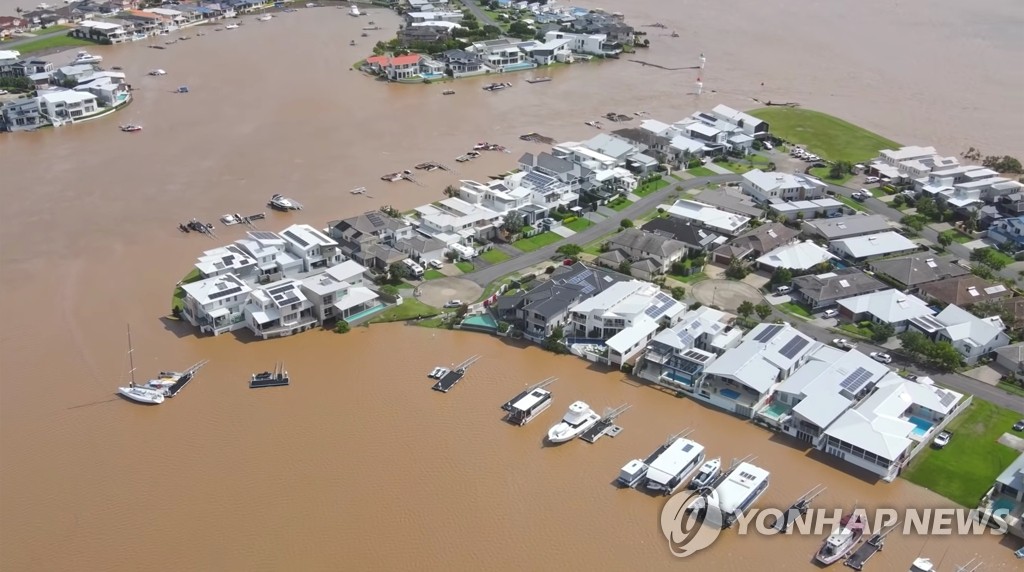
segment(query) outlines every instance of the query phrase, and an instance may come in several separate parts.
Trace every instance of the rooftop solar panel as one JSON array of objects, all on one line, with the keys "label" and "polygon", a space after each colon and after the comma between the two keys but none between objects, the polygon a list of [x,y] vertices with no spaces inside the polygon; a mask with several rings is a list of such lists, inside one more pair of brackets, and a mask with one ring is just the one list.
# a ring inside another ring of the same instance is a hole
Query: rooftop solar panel
[{"label": "rooftop solar panel", "polygon": [[810,343],[807,339],[797,336],[792,339],[782,348],[780,352],[784,357],[792,359]]},{"label": "rooftop solar panel", "polygon": [[768,326],[754,338],[754,341],[759,342],[766,342],[773,338],[777,333],[783,329],[782,325],[773,324]]},{"label": "rooftop solar panel", "polygon": [[689,350],[683,354],[686,358],[702,363],[706,362],[709,358],[709,356],[699,352],[693,350]]},{"label": "rooftop solar panel", "polygon": [[212,300],[215,300],[229,296],[236,293],[240,292],[243,288],[237,286],[209,294],[209,298]]},{"label": "rooftop solar panel", "polygon": [[307,241],[299,237],[294,233],[290,231],[285,231],[281,234],[290,239],[298,244],[303,247],[307,247],[309,245]]},{"label": "rooftop solar panel", "polygon": [[945,391],[940,400],[940,404],[944,407],[948,407],[951,404],[957,400],[957,396],[953,392]]},{"label": "rooftop solar panel", "polygon": [[287,292],[293,289],[293,285],[289,284],[284,285],[276,287],[267,291],[271,296],[282,293]]},{"label": "rooftop solar panel", "polygon": [[267,231],[254,231],[249,233],[250,237],[260,240],[268,240],[277,239],[278,237],[275,233]]},{"label": "rooftop solar panel", "polygon": [[840,382],[840,388],[854,394],[858,393],[872,376],[871,372],[861,367],[859,367]]}]

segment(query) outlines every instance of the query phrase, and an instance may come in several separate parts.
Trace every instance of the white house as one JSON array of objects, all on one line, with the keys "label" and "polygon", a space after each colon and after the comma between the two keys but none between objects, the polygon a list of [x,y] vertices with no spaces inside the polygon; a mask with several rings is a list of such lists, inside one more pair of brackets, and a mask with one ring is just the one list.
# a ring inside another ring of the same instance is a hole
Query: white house
[{"label": "white house", "polygon": [[313,304],[302,291],[302,282],[292,279],[286,279],[262,286],[252,291],[244,308],[245,324],[255,335],[265,339],[273,337],[290,335],[310,329],[319,322],[314,312]]},{"label": "white house", "polygon": [[244,327],[246,322],[242,311],[253,288],[232,274],[225,274],[181,285],[185,293],[182,315],[192,326],[199,327],[200,331],[217,335]]},{"label": "white house", "polygon": [[788,220],[811,220],[821,217],[832,217],[845,211],[845,205],[839,201],[831,198],[822,198],[815,200],[784,202],[774,203],[769,206],[769,210],[778,215],[784,216]]},{"label": "white house", "polygon": [[772,270],[783,268],[800,271],[809,270],[821,264],[829,262],[837,258],[810,240],[802,242],[795,242],[781,246],[763,255],[756,260],[761,267]]},{"label": "white house", "polygon": [[766,137],[769,131],[769,125],[766,121],[724,105],[719,104],[712,109],[711,115],[721,120],[726,121],[734,125],[744,134],[758,139]]},{"label": "white house", "polygon": [[445,22],[460,23],[463,19],[463,12],[459,11],[425,11],[423,12],[409,12],[404,15],[409,23],[447,21]]},{"label": "white house", "polygon": [[128,41],[129,36],[125,29],[121,24],[89,20],[85,20],[78,23],[70,33],[72,36],[105,44],[114,44]]},{"label": "white house", "polygon": [[204,251],[203,255],[199,257],[195,265],[201,276],[206,278],[228,274],[232,274],[240,278],[254,274],[257,264],[255,259],[236,244]]},{"label": "white house", "polygon": [[97,96],[91,93],[72,90],[39,90],[37,99],[41,113],[51,122],[56,123],[82,121],[97,113],[101,110]]},{"label": "white house", "polygon": [[744,174],[741,189],[759,203],[775,203],[789,201],[801,201],[818,199],[824,196],[826,185],[820,181],[803,175],[774,172],[764,172],[758,169],[754,169]]},{"label": "white house", "polygon": [[918,245],[901,234],[894,231],[840,239],[830,242],[830,250],[840,256],[852,262],[861,262],[893,255],[916,252],[920,249]]},{"label": "white house", "polygon": [[775,324],[763,323],[748,332],[740,345],[727,351],[706,368],[705,377],[698,387],[695,397],[740,416],[750,418],[767,403],[778,383],[793,374],[808,358],[809,354],[816,350],[820,343],[787,324]]},{"label": "white house", "polygon": [[572,52],[571,47],[573,40],[569,38],[564,38],[560,39],[555,39],[543,42],[534,42],[521,45],[520,48],[532,61],[541,66],[549,65],[555,63],[568,63],[572,61]]},{"label": "white house", "polygon": [[575,53],[586,54],[600,56],[614,55],[622,52],[622,45],[613,42],[609,42],[606,34],[579,34],[556,31],[550,31],[545,34],[544,38],[546,43],[558,40],[570,40],[569,49]]},{"label": "white house", "polygon": [[963,357],[966,364],[974,364],[980,358],[1008,344],[1010,340],[1000,317],[996,316],[980,318],[955,305],[950,305],[934,316],[927,315],[912,319],[910,325],[936,341],[944,341],[950,343]]},{"label": "white house", "polygon": [[338,264],[342,261],[338,243],[325,235],[320,231],[307,224],[294,224],[283,231],[279,234],[286,242],[287,251],[302,261],[302,272],[310,272],[318,268],[324,268]]},{"label": "white house", "polygon": [[303,269],[303,260],[288,252],[288,242],[278,234],[267,231],[249,231],[244,239],[238,240],[234,243],[255,260],[256,266],[254,277],[257,281],[264,282],[283,277],[289,277],[301,273]]},{"label": "white house", "polygon": [[419,206],[415,210],[419,217],[419,231],[444,241],[447,245],[470,241],[474,238],[486,239],[494,237],[503,219],[503,215],[485,207],[473,204],[459,198],[447,198],[435,204]]},{"label": "white house", "polygon": [[675,326],[660,331],[647,346],[643,359],[633,372],[640,377],[676,391],[692,392],[703,382],[706,367],[727,350],[736,346],[742,341],[743,330],[729,326],[731,316],[706,305],[683,315]]},{"label": "white house", "polygon": [[900,333],[906,330],[911,320],[917,318],[933,315],[934,311],[921,299],[894,289],[890,289],[839,300],[838,307],[841,317],[854,322],[866,320],[876,323],[892,325],[896,333]]},{"label": "white house", "polygon": [[661,205],[663,209],[671,216],[714,231],[727,236],[735,236],[741,233],[748,225],[751,219],[745,216],[727,212],[703,203],[685,199],[681,199],[670,205]]},{"label": "white house", "polygon": [[347,260],[320,273],[303,279],[301,286],[303,292],[313,305],[313,314],[319,323],[332,319],[344,319],[378,305],[379,296],[366,286],[367,282],[365,276],[366,268],[354,261]]},{"label": "white house", "polygon": [[901,468],[909,462],[915,449],[919,444],[928,442],[954,411],[963,395],[946,389],[906,380],[891,372],[878,383],[878,389],[855,407],[842,414],[825,432],[824,451],[880,477],[887,482],[897,477]]}]

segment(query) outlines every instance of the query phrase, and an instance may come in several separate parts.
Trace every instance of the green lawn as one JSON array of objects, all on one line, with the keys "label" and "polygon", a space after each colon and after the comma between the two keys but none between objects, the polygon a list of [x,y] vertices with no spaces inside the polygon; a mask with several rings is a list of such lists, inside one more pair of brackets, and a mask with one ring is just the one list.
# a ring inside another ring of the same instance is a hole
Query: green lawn
[{"label": "green lawn", "polygon": [[1004,267],[1015,262],[1015,259],[1011,256],[997,249],[992,248],[992,257],[993,261],[999,262],[1001,261]]},{"label": "green lawn", "polygon": [[472,263],[464,261],[460,261],[455,263],[455,265],[458,269],[464,273],[468,273],[474,271],[475,267]]},{"label": "green lawn", "polygon": [[754,116],[767,121],[773,134],[788,141],[805,146],[809,150],[823,158],[833,161],[845,160],[854,163],[863,162],[878,156],[879,150],[898,148],[900,144],[868,131],[835,117],[807,109],[779,107],[768,107],[749,112]]},{"label": "green lawn", "polygon": [[494,264],[502,262],[511,258],[512,257],[500,249],[492,249],[480,255],[479,258],[489,263]]},{"label": "green lawn", "polygon": [[852,335],[870,339],[874,332],[866,328],[861,328],[854,324],[846,323],[838,326],[839,329]]},{"label": "green lawn", "polygon": [[424,274],[424,280],[433,280],[446,277],[445,275],[439,271],[435,269],[427,269]]},{"label": "green lawn", "polygon": [[963,244],[974,240],[973,238],[956,229],[952,229],[943,232],[940,236],[944,235],[951,237],[954,243]]},{"label": "green lawn", "polygon": [[840,194],[836,194],[833,198],[858,211],[867,211],[866,206],[859,202],[853,199]]},{"label": "green lawn", "polygon": [[854,176],[851,172],[837,179],[829,177],[830,167],[815,167],[810,170],[811,175],[827,182],[838,185],[842,185],[849,181]]},{"label": "green lawn", "polygon": [[650,181],[639,186],[634,192],[632,193],[642,197],[659,190],[668,186],[669,182],[662,179],[655,179],[657,180]]},{"label": "green lawn", "polygon": [[702,166],[698,166],[687,170],[687,172],[697,177],[714,176],[716,173],[707,168]]},{"label": "green lawn", "polygon": [[593,225],[591,221],[585,218],[578,218],[570,223],[565,223],[564,226],[575,232],[579,232]]},{"label": "green lawn", "polygon": [[94,45],[94,42],[63,35],[59,35],[53,37],[41,38],[37,40],[18,45],[17,50],[24,56],[32,54],[32,53],[55,48]]},{"label": "green lawn", "polygon": [[708,276],[703,272],[698,272],[693,274],[685,276],[670,274],[669,277],[679,282],[687,284],[691,284],[699,282],[708,279]]},{"label": "green lawn", "polygon": [[799,304],[792,302],[787,302],[776,306],[780,309],[790,314],[803,318],[809,319],[813,316],[806,308]]},{"label": "green lawn", "polygon": [[397,306],[393,306],[388,308],[369,321],[369,323],[380,323],[402,321],[422,317],[429,317],[438,315],[441,312],[436,308],[427,305],[412,297],[403,298],[403,303]]},{"label": "green lawn", "polygon": [[1020,453],[999,443],[997,439],[1011,427],[1021,417],[1018,413],[975,398],[973,404],[947,427],[954,435],[948,446],[939,450],[929,448],[921,453],[901,475],[908,480],[936,492],[966,507],[973,508],[995,479]]},{"label": "green lawn", "polygon": [[[183,288],[179,284],[175,289],[172,295],[172,313],[175,309],[179,310],[183,308],[186,294]],[[181,279],[181,284],[185,284],[197,281],[202,278],[197,268],[194,268]]]},{"label": "green lawn", "polygon": [[685,181],[685,179],[679,175],[675,173],[674,173],[670,176],[680,182]]},{"label": "green lawn", "polygon": [[513,246],[525,252],[531,252],[546,246],[558,242],[564,238],[554,232],[548,231],[529,238],[522,239],[513,243]]},{"label": "green lawn", "polygon": [[746,163],[728,162],[714,163],[718,166],[737,174],[743,174],[758,167],[756,167]]},{"label": "green lawn", "polygon": [[621,211],[629,207],[633,203],[627,199],[623,198],[619,198],[609,202],[606,206],[611,209],[617,211]]},{"label": "green lawn", "polygon": [[1024,388],[1018,385],[1009,383],[1008,382],[1000,381],[997,386],[1004,391],[1011,394],[1020,396],[1024,398]]}]

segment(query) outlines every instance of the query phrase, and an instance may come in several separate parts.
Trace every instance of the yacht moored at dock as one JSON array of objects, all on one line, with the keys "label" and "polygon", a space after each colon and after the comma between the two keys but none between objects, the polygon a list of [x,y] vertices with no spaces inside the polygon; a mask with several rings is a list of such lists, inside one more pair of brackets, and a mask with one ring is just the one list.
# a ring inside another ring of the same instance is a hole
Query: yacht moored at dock
[{"label": "yacht moored at dock", "polygon": [[260,388],[286,386],[290,384],[290,378],[288,373],[285,369],[283,363],[276,363],[274,371],[266,371],[252,375],[249,384],[249,388]]},{"label": "yacht moored at dock", "polygon": [[103,57],[98,55],[93,55],[88,52],[83,50],[78,52],[75,59],[71,63],[71,65],[94,64],[98,64],[103,61]]},{"label": "yacht moored at dock", "polygon": [[130,376],[130,382],[128,386],[118,388],[118,393],[128,399],[143,404],[154,405],[163,403],[164,399],[164,393],[160,390],[146,388],[137,386],[135,382],[134,372],[135,372],[132,341],[129,326],[127,331],[129,351],[128,349]]},{"label": "yacht moored at dock", "polygon": [[276,210],[282,211],[301,210],[303,206],[293,199],[287,198],[280,194],[274,194],[268,204],[268,206]]},{"label": "yacht moored at dock", "polygon": [[645,488],[651,491],[655,491],[667,496],[673,493],[698,469],[705,459],[705,448],[700,444],[687,438],[677,438],[660,454],[649,465],[644,482]]},{"label": "yacht moored at dock", "polygon": [[596,424],[601,418],[597,413],[593,411],[587,403],[582,401],[577,401],[571,404],[567,412],[559,423],[550,428],[547,434],[547,440],[552,443],[560,443],[567,442],[581,435]]},{"label": "yacht moored at dock", "polygon": [[707,494],[703,499],[703,503],[694,503],[693,509],[700,510],[712,502],[718,507],[719,511],[706,511],[704,523],[723,528],[730,528],[740,516],[753,505],[768,487],[770,474],[767,470],[754,465],[747,461],[741,461],[734,466]]},{"label": "yacht moored at dock", "polygon": [[815,556],[815,560],[822,565],[831,565],[853,551],[863,535],[865,524],[860,515],[852,513],[844,516],[835,530],[827,537]]},{"label": "yacht moored at dock", "polygon": [[690,483],[688,488],[695,489],[701,489],[712,485],[720,473],[721,469],[721,458],[714,458],[704,463],[700,468]]},{"label": "yacht moored at dock", "polygon": [[647,474],[650,464],[656,460],[663,453],[668,449],[670,445],[680,437],[685,437],[692,431],[684,430],[679,433],[672,435],[652,453],[645,459],[634,459],[630,461],[620,469],[620,473],[616,480],[617,484],[629,488],[636,487]]},{"label": "yacht moored at dock", "polygon": [[770,527],[779,532],[785,532],[792,526],[796,519],[803,515],[808,511],[811,501],[827,489],[821,485],[817,485],[802,495],[779,517],[774,522]]},{"label": "yacht moored at dock", "polygon": [[899,522],[892,524],[888,529],[878,531],[873,535],[854,552],[844,563],[846,566],[858,571],[862,571],[868,560],[883,549],[886,537],[892,532],[898,528]]},{"label": "yacht moored at dock", "polygon": [[502,410],[507,412],[506,421],[522,427],[549,407],[552,402],[551,392],[545,389],[557,379],[550,377],[531,386],[503,405]]}]

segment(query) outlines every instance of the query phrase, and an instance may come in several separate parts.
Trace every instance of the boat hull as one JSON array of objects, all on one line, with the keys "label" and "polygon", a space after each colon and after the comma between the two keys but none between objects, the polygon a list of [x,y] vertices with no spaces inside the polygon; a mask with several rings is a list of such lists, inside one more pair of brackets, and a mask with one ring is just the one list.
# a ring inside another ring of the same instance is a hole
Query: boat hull
[{"label": "boat hull", "polygon": [[581,435],[594,426],[601,419],[597,416],[593,415],[577,427],[573,427],[565,423],[560,423],[549,429],[547,436],[548,443],[562,443],[570,441]]},{"label": "boat hull", "polygon": [[150,405],[157,405],[163,403],[165,397],[156,390],[148,390],[140,391],[141,388],[120,387],[117,392],[125,398],[138,403]]}]

